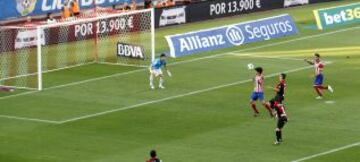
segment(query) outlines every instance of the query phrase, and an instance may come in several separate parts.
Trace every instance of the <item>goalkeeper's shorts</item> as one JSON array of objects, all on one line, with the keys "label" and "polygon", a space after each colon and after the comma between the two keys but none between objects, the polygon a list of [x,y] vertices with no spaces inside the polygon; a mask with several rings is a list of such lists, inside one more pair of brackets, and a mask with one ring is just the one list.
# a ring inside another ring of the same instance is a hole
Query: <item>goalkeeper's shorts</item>
[{"label": "goalkeeper's shorts", "polygon": [[163,75],[163,73],[161,69],[150,69],[151,74],[155,75],[156,77],[162,75]]}]

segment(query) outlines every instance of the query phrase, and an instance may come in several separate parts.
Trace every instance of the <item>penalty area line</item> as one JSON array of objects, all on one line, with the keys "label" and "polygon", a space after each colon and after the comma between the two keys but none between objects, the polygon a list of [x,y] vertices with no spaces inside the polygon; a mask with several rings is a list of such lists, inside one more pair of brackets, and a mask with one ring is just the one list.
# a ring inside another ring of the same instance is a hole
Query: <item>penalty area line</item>
[{"label": "penalty area line", "polygon": [[353,147],[360,146],[360,141],[358,142],[344,146],[337,148],[324,152],[312,155],[305,157],[295,160],[291,161],[292,162],[300,162],[308,160],[322,156],[336,152],[351,148]]},{"label": "penalty area line", "polygon": [[[63,124],[80,120],[89,119],[87,118],[92,118],[108,114],[120,111],[122,111],[137,108],[139,107],[148,105],[162,102],[180,98],[184,97],[198,94],[216,90],[232,86],[248,83],[252,81],[252,79],[248,79],[244,80],[238,81],[231,83],[225,84],[217,86],[199,90],[194,91],[186,93],[168,97],[160,99],[137,104],[118,108],[110,110],[92,114],[82,116],[66,120],[61,121],[57,124]],[[313,66],[304,66],[306,67],[302,67],[284,71],[282,72],[273,73],[265,76],[267,78],[269,78],[277,76],[281,73],[291,73],[313,68]]]}]

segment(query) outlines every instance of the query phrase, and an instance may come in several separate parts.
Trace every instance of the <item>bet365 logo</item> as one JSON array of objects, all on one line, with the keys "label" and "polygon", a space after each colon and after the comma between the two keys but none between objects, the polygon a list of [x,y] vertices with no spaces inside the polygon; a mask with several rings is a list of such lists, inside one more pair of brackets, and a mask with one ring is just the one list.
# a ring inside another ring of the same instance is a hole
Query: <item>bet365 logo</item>
[{"label": "bet365 logo", "polygon": [[227,38],[231,44],[235,45],[236,46],[242,45],[243,44],[245,40],[244,35],[242,31],[239,27],[236,26],[232,26],[227,28],[226,33]]},{"label": "bet365 logo", "polygon": [[26,16],[33,12],[35,8],[37,0],[16,0],[17,5],[16,8],[19,13],[23,16]]},{"label": "bet365 logo", "polygon": [[337,13],[331,14],[330,14],[326,12],[323,13],[325,19],[325,23],[328,25],[336,24],[345,22],[350,21],[352,21],[356,19],[360,19],[360,7],[358,7],[356,8],[343,10]]}]

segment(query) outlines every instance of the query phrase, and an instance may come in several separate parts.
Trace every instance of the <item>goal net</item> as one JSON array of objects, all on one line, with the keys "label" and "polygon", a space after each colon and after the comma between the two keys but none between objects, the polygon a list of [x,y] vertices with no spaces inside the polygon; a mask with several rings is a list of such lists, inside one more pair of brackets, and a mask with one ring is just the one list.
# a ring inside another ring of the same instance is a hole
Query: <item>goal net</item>
[{"label": "goal net", "polygon": [[148,9],[123,13],[103,12],[90,17],[84,17],[66,21],[49,24],[43,24],[27,26],[20,26],[4,27],[0,28],[0,85],[18,88],[42,90],[45,83],[43,78],[46,77],[45,73],[57,71],[90,64],[105,64],[143,67],[149,65],[151,61],[155,56],[155,41],[154,14],[153,9]]}]

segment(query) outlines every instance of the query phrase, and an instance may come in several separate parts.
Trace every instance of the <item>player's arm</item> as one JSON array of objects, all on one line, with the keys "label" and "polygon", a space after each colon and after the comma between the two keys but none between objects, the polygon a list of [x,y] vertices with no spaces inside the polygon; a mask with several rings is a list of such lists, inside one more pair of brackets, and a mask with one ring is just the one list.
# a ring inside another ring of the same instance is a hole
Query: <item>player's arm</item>
[{"label": "player's arm", "polygon": [[277,110],[276,109],[278,108],[274,107],[272,110],[272,113],[275,119],[279,118],[278,117]]},{"label": "player's arm", "polygon": [[273,88],[275,92],[279,92],[280,90],[285,89],[285,88],[284,84],[282,84],[280,83],[279,85]]},{"label": "player's arm", "polygon": [[314,62],[307,59],[304,59],[304,61],[311,65],[314,65]]},{"label": "player's arm", "polygon": [[166,64],[164,64],[164,71],[165,69],[169,77],[170,76],[171,78],[172,75]]},{"label": "player's arm", "polygon": [[276,92],[279,92],[281,90],[277,87],[275,87],[272,89]]},{"label": "player's arm", "polygon": [[277,87],[267,86],[268,89],[271,89],[275,91],[276,92],[280,91],[281,90]]}]

